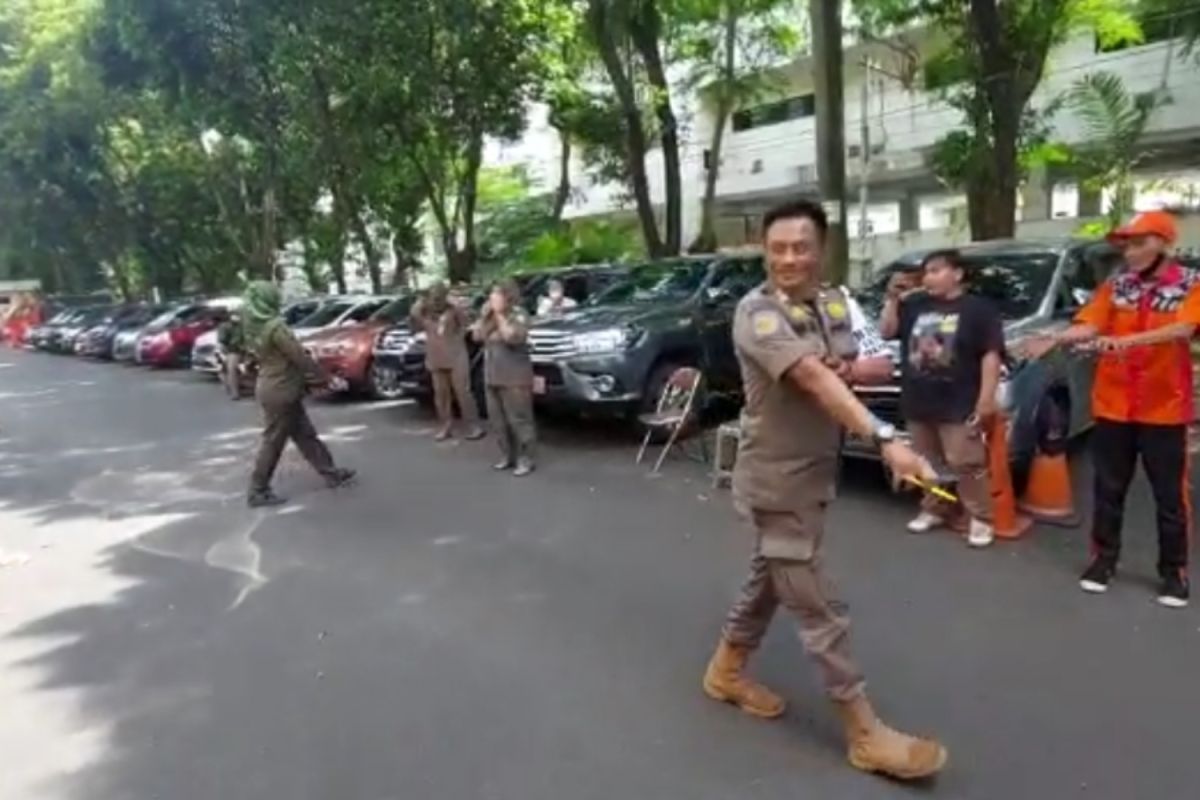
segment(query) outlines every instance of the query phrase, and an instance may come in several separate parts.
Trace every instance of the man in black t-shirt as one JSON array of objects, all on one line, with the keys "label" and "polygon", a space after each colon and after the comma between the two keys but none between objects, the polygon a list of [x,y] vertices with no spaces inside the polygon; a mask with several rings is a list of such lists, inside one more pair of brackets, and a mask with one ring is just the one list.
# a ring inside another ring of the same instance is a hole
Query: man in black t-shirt
[{"label": "man in black t-shirt", "polygon": [[[985,423],[997,413],[996,395],[1004,352],[1003,328],[999,314],[987,299],[967,293],[964,288],[964,266],[957,250],[941,250],[926,255],[918,278],[923,289],[917,289],[915,273],[898,273],[890,283],[880,328],[886,338],[899,337],[901,346],[902,372],[901,409],[917,449],[934,463],[945,465],[958,480],[959,494],[970,517],[968,543],[983,548],[993,541],[991,496],[987,472],[987,454],[982,432]],[[912,532],[924,532],[947,523],[946,511],[931,498],[926,498],[921,512],[908,526]]]}]

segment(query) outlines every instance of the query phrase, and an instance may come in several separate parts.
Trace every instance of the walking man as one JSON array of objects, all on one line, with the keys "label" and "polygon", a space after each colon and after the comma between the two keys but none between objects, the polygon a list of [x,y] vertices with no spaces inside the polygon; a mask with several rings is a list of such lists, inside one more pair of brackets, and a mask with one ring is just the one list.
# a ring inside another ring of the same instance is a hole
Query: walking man
[{"label": "walking man", "polygon": [[1123,251],[1124,268],[1106,281],[1078,314],[1071,329],[1031,343],[1025,348],[1036,358],[1058,345],[1092,345],[1100,352],[1093,386],[1094,508],[1091,562],[1079,580],[1083,591],[1105,593],[1115,573],[1120,554],[1125,500],[1139,457],[1149,479],[1157,508],[1159,604],[1174,609],[1189,604],[1188,553],[1191,526],[1187,431],[1194,418],[1192,371],[1189,343],[1200,323],[1200,272],[1183,267],[1168,254],[1177,237],[1176,221],[1167,211],[1142,212],[1108,238]]},{"label": "walking man", "polygon": [[470,388],[470,362],[465,338],[469,328],[466,313],[458,304],[451,302],[446,285],[439,282],[432,287],[424,298],[418,301],[411,310],[411,322],[414,332],[424,332],[426,337],[426,367],[431,376],[436,412],[441,426],[435,437],[438,441],[447,439],[452,435],[455,403],[467,428],[466,440],[476,440],[484,437],[475,400]]},{"label": "walking man", "polygon": [[784,713],[783,698],[744,675],[747,659],[756,650],[780,604],[797,618],[802,642],[822,672],[826,688],[844,724],[850,764],[860,769],[909,780],[932,775],[942,768],[948,756],[941,744],[895,731],[879,720],[866,696],[863,676],[848,651],[849,617],[824,570],[822,551],[826,507],[833,498],[840,445],[845,430],[876,442],[887,465],[901,479],[932,479],[933,473],[926,461],[895,438],[895,428],[873,417],[850,390],[856,348],[844,293],[820,287],[827,219],[819,204],[800,200],[769,211],[763,221],[768,281],[742,299],[734,316],[733,336],[744,384],[743,437],[732,481],[735,501],[750,519],[755,536],[749,573],[738,601],[729,613],[719,643],[703,678],[703,689],[711,698],[735,704],[750,714],[771,719]]},{"label": "walking man", "polygon": [[[900,338],[902,357],[901,408],[916,449],[936,464],[945,465],[957,481],[959,494],[969,516],[968,543],[974,547],[986,547],[994,541],[991,491],[988,476],[988,455],[982,432],[998,411],[996,397],[1004,355],[1004,334],[1000,315],[988,299],[966,293],[964,283],[965,269],[957,250],[943,250],[930,253],[921,263],[923,290],[911,287],[911,276],[904,272],[897,273],[890,284],[881,320],[881,334],[886,338]],[[910,532],[921,533],[943,525],[957,508],[946,508],[935,497],[925,497],[921,513],[907,525]]]}]

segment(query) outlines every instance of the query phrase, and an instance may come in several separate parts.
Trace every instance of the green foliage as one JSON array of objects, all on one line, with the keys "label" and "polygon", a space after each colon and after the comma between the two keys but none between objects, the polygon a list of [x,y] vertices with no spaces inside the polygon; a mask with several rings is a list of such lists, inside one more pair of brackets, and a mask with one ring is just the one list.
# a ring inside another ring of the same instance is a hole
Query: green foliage
[{"label": "green foliage", "polygon": [[1065,96],[1066,105],[1084,124],[1086,131],[1086,143],[1075,147],[1063,147],[1066,157],[1064,164],[1076,174],[1084,187],[1095,192],[1111,191],[1113,199],[1104,224],[1113,227],[1133,211],[1134,192],[1133,173],[1151,154],[1145,147],[1144,140],[1150,121],[1157,110],[1170,102],[1170,98],[1160,93],[1133,94],[1128,91],[1118,75],[1100,71],[1080,78]]},{"label": "green foliage", "polygon": [[973,236],[978,239],[1012,235],[1014,225],[1015,192],[1023,171],[1035,160],[1055,155],[1046,149],[1048,119],[1054,108],[1033,109],[1029,101],[1041,80],[1050,51],[1078,30],[1094,31],[1101,42],[1138,41],[1141,33],[1130,0],[924,0],[915,3],[898,0],[853,0],[854,11],[868,33],[880,35],[914,23],[930,24],[941,32],[942,47],[925,58],[924,83],[962,113],[966,129],[945,136],[935,148],[933,166],[944,182],[966,188]]}]

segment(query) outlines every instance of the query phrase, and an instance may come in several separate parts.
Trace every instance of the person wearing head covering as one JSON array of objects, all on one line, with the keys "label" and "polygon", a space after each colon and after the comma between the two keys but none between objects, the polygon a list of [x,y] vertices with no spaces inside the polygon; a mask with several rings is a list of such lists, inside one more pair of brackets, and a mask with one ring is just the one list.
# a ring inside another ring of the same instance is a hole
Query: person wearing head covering
[{"label": "person wearing head covering", "polygon": [[414,332],[424,332],[426,339],[426,368],[431,376],[436,412],[441,425],[435,439],[443,441],[452,435],[454,418],[453,410],[455,402],[468,429],[465,438],[473,441],[484,437],[475,400],[470,388],[470,363],[466,340],[469,324],[465,310],[451,301],[446,284],[439,282],[430,288],[426,296],[417,302],[411,310],[411,326]]},{"label": "person wearing head covering", "polygon": [[1058,345],[1089,345],[1100,352],[1093,385],[1094,506],[1091,562],[1079,580],[1083,591],[1104,593],[1115,574],[1120,554],[1125,498],[1139,458],[1147,474],[1157,506],[1159,603],[1167,608],[1184,608],[1189,602],[1188,554],[1191,523],[1188,469],[1188,426],[1194,421],[1193,372],[1189,343],[1200,324],[1200,272],[1181,265],[1169,252],[1178,238],[1175,218],[1164,210],[1141,212],[1109,235],[1109,241],[1122,250],[1124,266],[1098,289],[1067,330],[1026,343],[1024,350],[1036,358]]},{"label": "person wearing head covering", "polygon": [[271,481],[282,452],[289,440],[294,443],[311,466],[323,477],[330,488],[342,487],[354,479],[355,471],[337,467],[329,451],[318,435],[303,405],[303,399],[308,385],[323,383],[325,379],[320,368],[305,351],[281,317],[281,295],[278,287],[268,281],[251,283],[245,294],[243,310],[243,340],[246,348],[257,359],[258,371],[255,396],[263,411],[264,428],[249,487],[248,502],[251,507],[277,506],[285,501],[272,491]]},{"label": "person wearing head covering", "polygon": [[502,453],[502,460],[495,465],[496,470],[513,469],[516,477],[526,476],[534,470],[534,451],[536,439],[532,400],[533,370],[527,343],[528,316],[520,304],[520,293],[513,281],[505,281],[493,286],[481,317],[472,330],[475,339],[483,345],[487,407],[489,418]]}]

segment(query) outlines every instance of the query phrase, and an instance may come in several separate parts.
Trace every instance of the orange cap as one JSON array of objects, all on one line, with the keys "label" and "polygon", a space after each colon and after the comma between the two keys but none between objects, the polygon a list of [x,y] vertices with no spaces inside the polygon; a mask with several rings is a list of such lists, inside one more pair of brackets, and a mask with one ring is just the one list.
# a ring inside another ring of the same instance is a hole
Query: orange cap
[{"label": "orange cap", "polygon": [[1177,226],[1174,216],[1168,212],[1159,210],[1139,212],[1126,224],[1117,228],[1107,235],[1107,239],[1112,242],[1138,236],[1155,235],[1165,240],[1168,245],[1174,244],[1177,238]]}]

